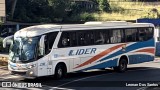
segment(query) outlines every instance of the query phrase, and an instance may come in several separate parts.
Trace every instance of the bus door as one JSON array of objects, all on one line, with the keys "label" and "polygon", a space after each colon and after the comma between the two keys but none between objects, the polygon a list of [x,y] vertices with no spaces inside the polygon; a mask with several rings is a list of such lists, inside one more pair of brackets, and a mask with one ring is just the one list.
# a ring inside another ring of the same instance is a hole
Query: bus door
[{"label": "bus door", "polygon": [[39,59],[38,62],[38,76],[43,76],[47,75],[48,63],[48,58],[49,60],[48,55],[45,55],[45,46],[44,42],[46,37],[47,36],[43,35],[40,40],[39,46],[40,48],[39,49],[39,53],[40,55],[38,56],[43,57]]},{"label": "bus door", "polygon": [[39,76],[43,76],[47,75],[47,65],[48,67],[47,62],[49,60],[45,60],[48,58],[46,57],[44,57],[39,60],[38,61],[38,74]]},{"label": "bus door", "polygon": [[51,57],[48,57],[48,62],[47,69],[47,73],[48,75],[52,75],[53,71],[52,65],[53,61],[52,62]]}]

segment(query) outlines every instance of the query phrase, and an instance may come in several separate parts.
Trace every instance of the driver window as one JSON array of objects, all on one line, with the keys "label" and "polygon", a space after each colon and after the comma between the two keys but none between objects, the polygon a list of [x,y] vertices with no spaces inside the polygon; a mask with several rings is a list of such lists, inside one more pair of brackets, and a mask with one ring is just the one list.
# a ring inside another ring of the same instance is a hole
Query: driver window
[{"label": "driver window", "polygon": [[44,40],[45,48],[45,54],[51,53],[50,52],[53,46],[55,40],[58,33],[59,32],[54,32],[46,34],[45,41]]}]

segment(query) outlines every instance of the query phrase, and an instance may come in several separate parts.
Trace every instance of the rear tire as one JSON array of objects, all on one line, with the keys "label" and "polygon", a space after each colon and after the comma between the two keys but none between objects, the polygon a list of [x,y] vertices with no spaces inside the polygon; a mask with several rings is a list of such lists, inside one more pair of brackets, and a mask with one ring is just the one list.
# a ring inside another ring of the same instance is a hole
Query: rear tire
[{"label": "rear tire", "polygon": [[125,72],[127,69],[127,60],[125,58],[121,58],[123,59],[120,59],[118,67],[114,67],[114,71],[115,70],[119,72]]},{"label": "rear tire", "polygon": [[55,79],[59,79],[63,78],[66,74],[66,67],[62,64],[58,64],[56,67],[55,72],[55,76],[54,74]]}]

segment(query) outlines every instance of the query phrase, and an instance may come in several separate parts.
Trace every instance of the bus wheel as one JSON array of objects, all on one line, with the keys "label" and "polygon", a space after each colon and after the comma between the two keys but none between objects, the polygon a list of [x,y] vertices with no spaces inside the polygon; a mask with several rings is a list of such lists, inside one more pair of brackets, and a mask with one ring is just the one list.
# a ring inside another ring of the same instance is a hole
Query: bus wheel
[{"label": "bus wheel", "polygon": [[55,78],[55,79],[59,79],[63,78],[66,73],[66,67],[62,64],[58,64],[56,67],[55,72],[55,76],[54,74]]},{"label": "bus wheel", "polygon": [[119,72],[125,72],[127,69],[127,60],[125,58],[121,58],[123,59],[120,59],[118,67],[114,67],[114,71],[115,70]]}]

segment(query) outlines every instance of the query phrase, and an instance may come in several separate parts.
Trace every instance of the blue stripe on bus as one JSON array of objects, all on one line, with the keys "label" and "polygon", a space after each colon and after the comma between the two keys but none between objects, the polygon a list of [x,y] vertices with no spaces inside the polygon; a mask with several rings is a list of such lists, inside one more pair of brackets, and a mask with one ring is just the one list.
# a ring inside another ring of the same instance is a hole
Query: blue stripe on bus
[{"label": "blue stripe on bus", "polygon": [[100,64],[95,65],[84,69],[81,71],[86,70],[94,69],[103,68],[110,67],[117,66],[117,64],[118,58],[111,60],[109,60]]},{"label": "blue stripe on bus", "polygon": [[[145,62],[153,61],[154,59],[154,57],[149,55],[142,54],[139,54],[135,55],[130,55],[129,58],[134,58],[128,62],[131,64],[135,64]],[[108,68],[117,66],[118,58],[104,62],[100,64],[95,65],[84,69],[83,70],[97,69],[100,68],[107,68],[108,66]],[[139,58],[140,57],[142,58]]]},{"label": "blue stripe on bus", "polygon": [[[130,51],[146,47],[154,47],[154,39],[149,40],[144,42],[138,42],[131,45],[127,47],[126,51],[125,52],[121,50],[118,51],[106,57],[105,57],[102,59],[98,61],[96,62],[98,62],[102,61],[107,60],[107,61],[100,64],[96,65],[83,69],[84,70],[95,69],[99,68],[112,67],[117,66],[118,58],[117,58],[113,60],[109,60],[109,58],[112,58],[121,54],[130,52]],[[154,56],[147,55],[143,54],[137,54],[135,55],[130,55],[128,56],[130,60],[129,61],[130,64],[133,64],[145,62],[152,61],[154,60]],[[141,57],[141,59],[138,58]]]}]

